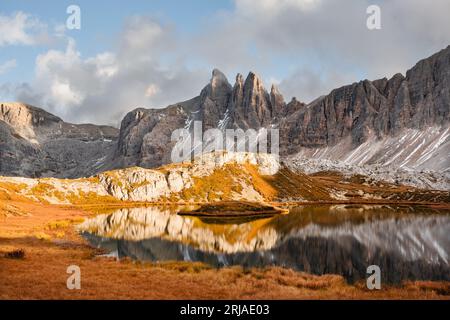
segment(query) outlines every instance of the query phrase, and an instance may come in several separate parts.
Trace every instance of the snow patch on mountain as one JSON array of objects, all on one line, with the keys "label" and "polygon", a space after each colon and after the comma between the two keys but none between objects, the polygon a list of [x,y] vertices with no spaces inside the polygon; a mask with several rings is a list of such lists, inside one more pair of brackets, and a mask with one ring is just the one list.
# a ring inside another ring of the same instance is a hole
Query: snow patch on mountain
[{"label": "snow patch on mountain", "polygon": [[417,170],[391,166],[385,166],[380,164],[368,165],[361,165],[351,164],[343,161],[324,159],[309,159],[296,156],[293,156],[283,159],[284,166],[285,165],[295,172],[302,172],[307,174],[311,174],[319,172],[332,171],[341,173],[347,178],[356,175],[360,175],[365,176],[367,183],[380,182],[386,182],[391,184],[412,186],[422,189],[441,190],[446,191],[450,190],[450,171],[440,172],[428,170]]}]

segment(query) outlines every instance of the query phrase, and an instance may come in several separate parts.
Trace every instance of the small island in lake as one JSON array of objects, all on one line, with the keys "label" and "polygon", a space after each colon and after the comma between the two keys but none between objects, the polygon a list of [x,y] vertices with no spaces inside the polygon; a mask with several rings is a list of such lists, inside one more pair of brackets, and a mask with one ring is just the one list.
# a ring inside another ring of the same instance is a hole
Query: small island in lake
[{"label": "small island in lake", "polygon": [[229,201],[225,202],[220,202],[205,204],[191,211],[182,211],[178,212],[179,215],[205,217],[228,217],[232,218],[241,217],[263,217],[281,214],[285,214],[289,212],[289,210],[262,203],[241,201]]}]

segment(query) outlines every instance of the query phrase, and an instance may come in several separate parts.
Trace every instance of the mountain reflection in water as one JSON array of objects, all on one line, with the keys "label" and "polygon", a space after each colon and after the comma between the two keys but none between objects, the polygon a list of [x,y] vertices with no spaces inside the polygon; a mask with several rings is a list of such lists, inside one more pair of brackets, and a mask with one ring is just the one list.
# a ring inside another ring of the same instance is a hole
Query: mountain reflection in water
[{"label": "mountain reflection in water", "polygon": [[418,207],[362,206],[337,205],[333,206],[307,206],[292,208],[289,214],[251,221],[210,221],[198,218],[175,215],[178,210],[155,207],[145,207],[121,209],[109,214],[99,215],[82,223],[78,227],[82,234],[93,246],[103,248],[118,256],[144,261],[200,261],[217,267],[235,265],[258,267],[276,265],[316,274],[340,274],[350,281],[366,278],[366,267],[373,264],[380,266],[383,281],[394,283],[407,279],[450,280],[450,211]]}]

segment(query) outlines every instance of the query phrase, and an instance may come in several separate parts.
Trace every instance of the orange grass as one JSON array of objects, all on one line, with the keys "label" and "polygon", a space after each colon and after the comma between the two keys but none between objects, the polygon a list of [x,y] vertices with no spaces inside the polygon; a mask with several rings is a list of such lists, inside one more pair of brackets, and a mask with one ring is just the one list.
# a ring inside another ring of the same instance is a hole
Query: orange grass
[{"label": "orange grass", "polygon": [[[243,269],[239,267],[226,268],[218,270],[199,263],[182,263],[178,262],[157,264],[133,262],[127,259],[119,261],[109,258],[98,258],[99,251],[90,247],[74,230],[73,225],[91,214],[79,209],[53,206],[22,202],[13,204],[28,215],[0,217],[0,299],[205,299],[450,299],[450,282],[407,282],[400,286],[385,286],[381,291],[368,291],[362,282],[352,285],[347,284],[341,276],[335,275],[316,276],[277,267],[261,269]],[[66,268],[73,263],[81,267],[81,290],[67,290],[66,285],[67,277]],[[12,259],[7,257],[8,253],[23,249],[24,254],[21,259]],[[37,238],[38,233],[46,234],[48,238]]]}]

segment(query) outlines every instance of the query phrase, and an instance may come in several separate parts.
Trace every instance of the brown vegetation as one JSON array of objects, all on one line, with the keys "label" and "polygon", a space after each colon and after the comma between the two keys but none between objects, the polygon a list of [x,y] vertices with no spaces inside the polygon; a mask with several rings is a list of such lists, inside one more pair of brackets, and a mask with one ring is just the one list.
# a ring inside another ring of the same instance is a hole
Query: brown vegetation
[{"label": "brown vegetation", "polygon": [[[126,259],[119,261],[109,258],[97,257],[101,252],[90,247],[74,230],[73,225],[91,214],[79,209],[20,202],[13,204],[22,211],[29,214],[1,218],[0,229],[0,299],[184,299],[331,299],[450,299],[450,284],[446,282],[407,282],[400,286],[387,286],[378,291],[368,291],[363,283],[348,285],[341,276],[333,275],[316,276],[282,268],[244,269],[240,267],[225,268],[217,270],[198,263],[137,263]],[[66,288],[67,274],[67,267],[73,263],[81,267],[81,290],[70,290]],[[20,259],[7,258],[8,253],[24,251]],[[38,237],[43,233],[47,237]]]},{"label": "brown vegetation", "polygon": [[[420,299],[450,299],[450,284],[446,282],[432,282],[426,281],[406,282],[399,286],[385,286],[379,291],[368,291],[363,283],[347,284],[341,276],[335,275],[315,276],[282,268],[246,269],[236,267],[217,270],[198,263],[138,263],[125,259],[120,261],[98,257],[99,251],[89,246],[82,237],[74,231],[74,226],[85,218],[98,213],[106,213],[117,207],[146,205],[150,203],[121,202],[110,196],[99,196],[94,193],[85,192],[61,195],[43,178],[32,190],[35,200],[24,196],[21,191],[28,186],[18,183],[0,182],[0,299],[116,299],[183,299],[369,299],[391,298]],[[226,165],[209,176],[196,178],[192,187],[183,191],[181,197],[154,202],[168,206],[185,201],[194,204],[199,201],[219,201],[228,200],[232,194],[242,192],[242,184],[249,183],[267,200],[276,206],[281,198],[287,199],[299,197],[309,203],[332,203],[337,204],[368,203],[423,204],[431,203],[438,208],[449,208],[449,193],[418,190],[404,186],[367,184],[358,177],[347,179],[332,172],[310,175],[295,174],[283,168],[274,176],[261,176],[255,166],[249,165],[242,166]],[[67,267],[73,264],[80,265],[82,272],[82,290],[66,289]],[[68,198],[73,205],[60,206],[49,205],[43,197],[48,196]],[[330,197],[330,190],[338,190],[348,195],[350,199],[338,201]],[[209,214],[217,209],[218,203],[197,210]],[[223,211],[235,210],[234,203],[224,203]],[[267,218],[255,221],[255,230],[262,224],[269,223]],[[278,228],[289,228],[280,215]],[[378,198],[363,198],[360,193],[377,194]],[[258,210],[277,210],[271,206],[259,205]],[[317,209],[312,216],[317,220],[324,219]],[[210,217],[202,217],[195,222],[202,225]],[[214,232],[223,233],[220,224]],[[254,208],[247,207],[246,212],[254,212]],[[96,178],[88,178],[89,182],[96,183]]]}]

